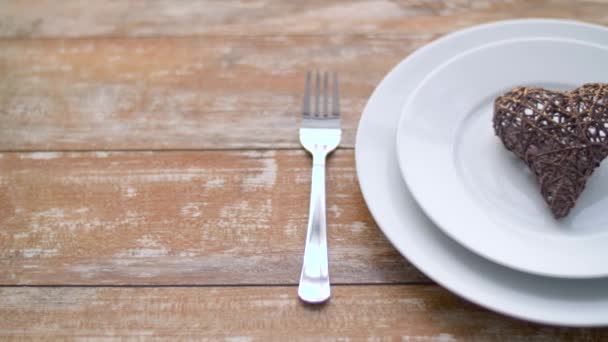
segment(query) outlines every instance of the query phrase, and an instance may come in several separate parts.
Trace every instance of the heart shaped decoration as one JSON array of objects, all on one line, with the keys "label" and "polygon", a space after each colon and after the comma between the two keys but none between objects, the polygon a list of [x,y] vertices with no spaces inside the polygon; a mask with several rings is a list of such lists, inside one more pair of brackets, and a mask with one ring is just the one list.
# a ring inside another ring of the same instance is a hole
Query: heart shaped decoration
[{"label": "heart shaped decoration", "polygon": [[496,135],[501,139],[505,147],[525,162],[540,183],[541,193],[556,218],[561,218],[567,215],[584,189],[588,178],[608,154],[608,84],[593,83],[584,85],[570,92],[560,92],[530,87],[518,87],[495,99],[493,124]]}]

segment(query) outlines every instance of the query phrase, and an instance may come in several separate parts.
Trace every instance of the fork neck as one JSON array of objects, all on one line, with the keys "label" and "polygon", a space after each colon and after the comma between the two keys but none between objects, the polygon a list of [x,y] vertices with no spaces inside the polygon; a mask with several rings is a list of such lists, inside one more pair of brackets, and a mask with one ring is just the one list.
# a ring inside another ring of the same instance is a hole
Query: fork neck
[{"label": "fork neck", "polygon": [[312,154],[313,158],[313,166],[322,166],[324,167],[326,163],[326,160],[327,152],[323,151],[316,151],[316,152]]}]

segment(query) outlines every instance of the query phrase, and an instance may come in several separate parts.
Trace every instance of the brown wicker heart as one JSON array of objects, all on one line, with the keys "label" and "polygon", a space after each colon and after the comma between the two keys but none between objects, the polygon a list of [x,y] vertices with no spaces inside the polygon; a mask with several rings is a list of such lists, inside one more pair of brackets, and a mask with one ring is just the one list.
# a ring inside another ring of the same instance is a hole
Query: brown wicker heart
[{"label": "brown wicker heart", "polygon": [[567,215],[584,189],[587,180],[599,164],[608,154],[608,84],[587,84],[568,92],[559,92],[530,87],[519,87],[497,98],[494,105],[493,125],[496,134],[502,141],[505,147],[523,160],[536,176],[541,188],[541,193],[556,218],[561,218]]}]

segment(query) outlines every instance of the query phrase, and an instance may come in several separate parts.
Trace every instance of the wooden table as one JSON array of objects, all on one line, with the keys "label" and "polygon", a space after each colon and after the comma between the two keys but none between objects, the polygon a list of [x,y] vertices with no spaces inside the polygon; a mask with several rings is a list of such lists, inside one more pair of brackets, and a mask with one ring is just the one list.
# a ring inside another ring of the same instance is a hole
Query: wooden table
[{"label": "wooden table", "polygon": [[[415,49],[444,34],[471,25],[500,19],[538,16],[579,19],[608,25],[608,0],[499,1],[484,0],[360,1],[63,1],[2,1],[0,8],[0,336],[45,338],[88,337],[230,337],[236,340],[279,338],[379,339],[390,337],[406,340],[598,340],[608,337],[608,330],[554,328],[510,319],[466,302],[434,284],[392,248],[373,221],[358,190],[353,155],[355,129],[367,98],[389,69]],[[318,68],[341,73],[345,132],[342,146],[328,162],[328,221],[333,298],[323,307],[307,307],[298,301],[296,291],[304,243],[310,179],[310,159],[299,145],[296,131],[305,71]]]}]

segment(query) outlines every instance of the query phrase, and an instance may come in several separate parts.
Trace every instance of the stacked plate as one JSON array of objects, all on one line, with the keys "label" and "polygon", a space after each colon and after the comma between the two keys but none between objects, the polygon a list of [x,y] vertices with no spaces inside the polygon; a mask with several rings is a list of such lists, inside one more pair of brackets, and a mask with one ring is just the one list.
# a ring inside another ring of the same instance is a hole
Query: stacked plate
[{"label": "stacked plate", "polygon": [[494,134],[492,124],[493,102],[496,97],[518,85],[540,86],[552,89],[573,89],[585,83],[608,82],[608,28],[562,20],[516,20],[483,25],[448,35],[420,49],[405,59],[387,75],[373,93],[364,111],[357,134],[356,157],[358,177],[365,200],[378,225],[393,244],[406,258],[433,280],[466,299],[507,315],[544,323],[573,326],[608,326],[608,214],[608,163],[596,170],[576,206],[565,219],[555,220],[540,194],[539,187],[523,163],[506,150]]}]

